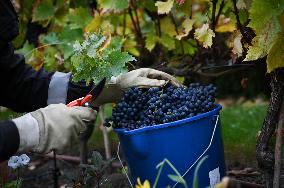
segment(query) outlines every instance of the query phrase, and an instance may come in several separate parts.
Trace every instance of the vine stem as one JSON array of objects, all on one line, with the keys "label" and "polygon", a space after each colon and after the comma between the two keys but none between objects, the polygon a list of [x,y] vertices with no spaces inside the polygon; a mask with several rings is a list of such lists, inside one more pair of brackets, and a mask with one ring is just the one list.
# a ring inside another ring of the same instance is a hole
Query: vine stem
[{"label": "vine stem", "polygon": [[[170,11],[170,16],[175,28],[175,30],[177,34],[178,36],[179,34],[178,27],[175,19],[172,13]],[[182,55],[184,55],[184,47],[181,39],[180,41],[181,48],[182,52]]]},{"label": "vine stem", "polygon": [[234,13],[236,17],[237,23],[237,27],[240,31],[243,37],[247,44],[248,43],[250,46],[251,44],[251,43],[249,39],[248,39],[246,34],[245,33],[243,26],[240,21],[239,15],[239,11],[237,7],[237,3],[236,0],[233,0],[234,12]]},{"label": "vine stem", "polygon": [[215,23],[217,24],[220,16],[225,5],[225,0],[221,0],[223,1],[221,2],[219,10],[215,19]]},{"label": "vine stem", "polygon": [[138,8],[137,7],[136,0],[131,0],[131,3],[134,9],[134,12],[136,21],[136,25],[140,36],[142,36],[142,34],[140,24],[138,15],[137,10]]},{"label": "vine stem", "polygon": [[33,49],[25,54],[24,55],[25,57],[30,54],[34,51],[38,49],[43,48],[49,46],[62,44],[66,44],[66,42],[57,42],[59,43],[54,43],[43,45]]},{"label": "vine stem", "polygon": [[214,33],[215,31],[216,21],[215,17],[216,11],[216,7],[218,0],[212,0],[212,6],[213,4],[212,9],[211,24],[211,26]]},{"label": "vine stem", "polygon": [[105,121],[105,110],[104,106],[101,106],[99,112],[99,114],[101,121],[100,129],[102,130],[104,143],[105,148],[105,152],[106,158],[107,160],[111,159],[111,150],[109,138],[108,134],[107,129],[103,124]]},{"label": "vine stem", "polygon": [[273,188],[279,188],[280,178],[281,160],[282,141],[282,132],[284,121],[284,101],[282,101],[281,110],[280,109],[278,124],[276,137],[275,152],[275,160],[274,171]]}]

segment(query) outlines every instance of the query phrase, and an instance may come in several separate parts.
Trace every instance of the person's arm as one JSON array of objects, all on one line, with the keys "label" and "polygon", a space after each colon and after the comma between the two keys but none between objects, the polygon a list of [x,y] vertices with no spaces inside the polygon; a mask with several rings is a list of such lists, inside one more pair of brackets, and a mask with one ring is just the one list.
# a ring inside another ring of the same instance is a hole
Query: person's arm
[{"label": "person's arm", "polygon": [[39,108],[47,105],[49,83],[50,83],[53,73],[48,73],[43,69],[36,71],[29,65],[25,64],[25,60],[23,56],[14,53],[14,49],[9,42],[5,47],[3,47],[0,53],[0,85],[1,89],[0,96],[0,105],[10,108],[15,111],[19,112],[23,112],[32,111]]},{"label": "person's arm", "polygon": [[96,111],[86,107],[68,107],[63,104],[53,104],[43,108],[42,108],[9,121],[4,121],[0,122],[0,162],[6,160],[18,151],[23,152],[31,151],[41,153],[46,153],[54,149],[59,153],[61,153],[71,148],[79,139],[80,132],[84,130],[86,126],[86,121],[94,122],[96,115]]},{"label": "person's arm", "polygon": [[24,56],[14,53],[14,47],[8,42],[7,45],[0,50],[0,85],[1,89],[0,96],[0,106],[4,106],[18,112],[29,112],[46,106],[50,104],[65,103],[83,96],[87,94],[91,87],[86,85],[84,82],[74,83],[70,81],[71,77],[71,73],[54,72],[56,73],[49,73],[42,68],[40,70],[36,71],[30,66],[26,64]]},{"label": "person's arm", "polygon": [[18,130],[14,122],[12,121],[1,121],[0,124],[0,162],[6,160],[11,156],[18,150],[20,142],[20,138]]}]

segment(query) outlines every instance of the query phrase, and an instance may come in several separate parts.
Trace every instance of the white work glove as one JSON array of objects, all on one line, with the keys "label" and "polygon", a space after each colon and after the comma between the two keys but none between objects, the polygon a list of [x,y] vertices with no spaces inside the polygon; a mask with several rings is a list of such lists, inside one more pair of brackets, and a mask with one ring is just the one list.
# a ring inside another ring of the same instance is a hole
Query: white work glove
[{"label": "white work glove", "polygon": [[63,104],[53,104],[22,116],[13,120],[17,127],[19,131],[20,139],[20,144],[19,151],[24,151],[31,150],[35,152],[42,153],[47,153],[54,149],[59,153],[61,153],[71,148],[72,145],[79,141],[79,134],[85,129],[86,123],[82,120],[90,121],[94,121],[96,117],[97,112],[90,108],[84,107],[68,107]]},{"label": "white work glove", "polygon": [[95,102],[97,106],[107,103],[114,103],[118,102],[121,98],[123,94],[123,90],[132,87],[148,88],[151,87],[159,87],[163,86],[168,82],[177,87],[182,86],[182,84],[174,77],[164,72],[153,69],[147,68],[140,68],[118,76],[116,77],[112,77],[111,81],[107,84],[102,92],[96,100]]}]

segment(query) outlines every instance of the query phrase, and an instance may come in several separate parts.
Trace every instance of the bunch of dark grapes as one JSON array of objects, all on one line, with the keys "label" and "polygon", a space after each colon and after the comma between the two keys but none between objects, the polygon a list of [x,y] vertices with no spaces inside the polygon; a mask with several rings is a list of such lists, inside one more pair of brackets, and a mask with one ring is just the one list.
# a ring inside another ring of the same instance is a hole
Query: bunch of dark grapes
[{"label": "bunch of dark grapes", "polygon": [[215,104],[216,88],[215,86],[211,84],[206,86],[201,85],[198,83],[191,83],[188,88],[184,87],[180,87],[176,88],[170,85],[162,88],[154,87],[147,89],[143,89],[135,87],[126,90],[120,102],[113,109],[112,117],[106,120],[105,126],[112,124],[113,128],[124,128],[131,130],[143,127],[161,124],[195,116],[199,114],[207,112],[213,109]]}]

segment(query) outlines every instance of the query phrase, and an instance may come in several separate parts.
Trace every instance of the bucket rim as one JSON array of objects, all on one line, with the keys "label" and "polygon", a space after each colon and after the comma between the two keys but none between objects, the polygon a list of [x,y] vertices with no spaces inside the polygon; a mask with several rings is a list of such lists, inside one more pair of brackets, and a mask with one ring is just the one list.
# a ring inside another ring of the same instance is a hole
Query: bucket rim
[{"label": "bucket rim", "polygon": [[125,135],[137,134],[138,133],[145,132],[157,129],[161,129],[163,128],[175,126],[190,122],[205,118],[206,117],[217,114],[222,108],[223,107],[219,104],[216,104],[213,110],[207,112],[191,117],[175,121],[161,124],[156,125],[152,126],[148,126],[132,130],[128,130],[124,128],[116,128],[112,129],[118,134]]}]

